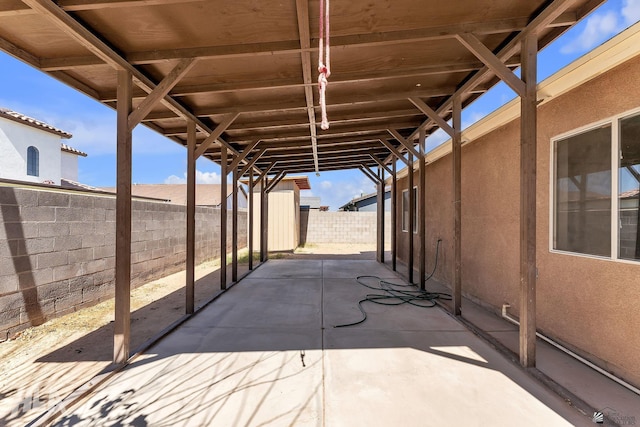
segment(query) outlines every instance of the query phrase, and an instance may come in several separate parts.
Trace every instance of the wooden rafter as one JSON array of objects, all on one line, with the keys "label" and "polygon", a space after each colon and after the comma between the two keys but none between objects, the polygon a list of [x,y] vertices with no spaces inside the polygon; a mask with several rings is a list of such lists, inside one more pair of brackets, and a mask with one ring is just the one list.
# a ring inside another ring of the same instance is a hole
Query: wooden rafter
[{"label": "wooden rafter", "polygon": [[[331,44],[337,48],[356,48],[422,42],[454,38],[460,33],[471,32],[478,34],[495,34],[517,32],[526,28],[529,18],[524,17],[496,21],[469,23],[439,27],[420,28],[416,29],[332,37]],[[318,39],[308,39],[314,45],[307,48],[301,47],[298,40],[290,40],[273,42],[249,43],[238,45],[214,46],[134,52],[127,55],[127,59],[131,64],[138,65],[162,62],[187,57],[203,59],[213,58],[224,59],[262,55],[270,56],[299,54],[304,51],[313,52],[317,51]],[[59,66],[69,67],[99,65],[105,63],[94,57],[84,57],[58,59]],[[548,26],[569,26],[577,22],[577,15],[573,13],[560,15]]]},{"label": "wooden rafter", "polygon": [[197,158],[204,154],[207,150],[215,141],[219,139],[222,134],[238,116],[240,113],[231,113],[221,122],[197,148],[195,154],[196,158]]},{"label": "wooden rafter", "polygon": [[316,142],[317,135],[315,114],[313,92],[311,85],[313,81],[311,64],[310,47],[309,13],[308,6],[308,0],[296,0],[297,19],[298,23],[299,37],[300,46],[301,50],[300,54],[302,63],[303,78],[305,86],[304,88],[306,105],[309,123],[308,122],[311,138],[312,152],[314,163],[316,167],[316,173],[318,168],[318,160]]},{"label": "wooden rafter", "polygon": [[461,33],[456,38],[471,52],[475,55],[494,73],[514,91],[517,95],[522,96],[524,92],[524,83],[489,49],[472,33]]},{"label": "wooden rafter", "polygon": [[169,73],[134,110],[129,117],[129,127],[132,129],[141,122],[144,117],[163,99],[166,97],[169,92],[191,69],[195,64],[195,60],[192,58],[187,58],[180,61]]}]

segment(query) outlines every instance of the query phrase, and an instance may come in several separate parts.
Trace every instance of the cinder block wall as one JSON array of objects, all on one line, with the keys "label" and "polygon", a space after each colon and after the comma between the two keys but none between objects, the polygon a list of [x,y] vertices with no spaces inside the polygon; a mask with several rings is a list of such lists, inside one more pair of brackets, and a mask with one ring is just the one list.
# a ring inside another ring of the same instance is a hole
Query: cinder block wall
[{"label": "cinder block wall", "polygon": [[[115,197],[0,186],[0,341],[22,329],[112,297],[114,292],[115,236]],[[132,285],[136,286],[183,269],[186,255],[186,206],[152,202],[133,201],[132,210]],[[220,209],[197,207],[196,212],[196,262],[217,258],[220,252],[219,241]],[[239,247],[246,247],[247,212],[239,212]],[[231,251],[231,237],[229,232],[227,246]],[[231,214],[227,224],[231,230]]]},{"label": "cinder block wall", "polygon": [[[301,244],[308,243],[369,243],[376,244],[377,212],[322,212],[315,210],[301,212],[301,228],[300,232],[301,240]],[[390,212],[385,212],[385,235],[390,237]]]}]

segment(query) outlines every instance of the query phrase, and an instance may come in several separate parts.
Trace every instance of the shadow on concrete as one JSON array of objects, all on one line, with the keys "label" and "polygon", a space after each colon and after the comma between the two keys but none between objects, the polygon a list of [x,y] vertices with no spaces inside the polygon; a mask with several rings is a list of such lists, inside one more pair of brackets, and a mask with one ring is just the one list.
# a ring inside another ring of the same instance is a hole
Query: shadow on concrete
[{"label": "shadow on concrete", "polygon": [[[261,278],[249,276],[130,364],[111,384],[94,395],[88,403],[56,424],[62,426],[107,421],[122,425],[146,425],[146,416],[162,410],[163,425],[183,424],[196,419],[205,426],[218,421],[227,401],[240,402],[243,419],[221,418],[233,425],[250,425],[257,413],[267,405],[273,413],[272,421],[301,417],[309,411],[309,402],[315,401],[322,387],[336,387],[336,397],[345,392],[345,384],[362,381],[384,388],[391,378],[405,378],[398,386],[410,388],[402,392],[409,395],[425,393],[425,399],[443,394],[455,400],[479,402],[478,393],[488,391],[489,401],[495,399],[493,388],[508,387],[501,399],[513,393],[518,396],[513,402],[507,399],[494,402],[496,414],[506,410],[520,411],[523,399],[540,410],[545,407],[571,423],[575,423],[577,414],[560,399],[531,378],[522,370],[437,307],[428,309],[407,305],[396,307],[378,306],[368,307],[370,321],[352,328],[332,328],[343,319],[357,316],[356,302],[372,290],[361,286],[344,273],[360,268],[362,274],[378,274],[393,281],[394,275],[386,267],[369,260],[352,261],[342,272],[339,259],[323,261],[306,258],[301,260],[273,260],[261,268]],[[306,403],[281,409],[272,401],[293,378],[304,382],[304,387],[294,395]],[[342,370],[346,378],[334,379],[330,376],[321,381],[307,376],[309,370],[320,369],[323,373],[326,362],[335,370]],[[369,372],[368,367],[378,359],[395,361],[390,364],[380,363],[381,371]],[[55,351],[40,361],[58,361],[65,354]],[[332,390],[324,390],[325,399],[334,399]]]},{"label": "shadow on concrete", "polygon": [[[185,289],[183,287],[146,305],[131,313],[131,343],[130,348],[134,351],[142,346],[164,328],[181,318],[185,311]],[[103,326],[60,348],[36,360],[36,362],[71,363],[89,361],[101,361],[108,362],[112,361],[113,345],[113,321]],[[195,286],[195,307],[199,307],[215,296],[221,293],[219,283],[219,270],[215,270],[197,280]],[[239,276],[248,271],[248,264],[238,264]],[[227,265],[227,278],[231,277],[231,266]]]}]

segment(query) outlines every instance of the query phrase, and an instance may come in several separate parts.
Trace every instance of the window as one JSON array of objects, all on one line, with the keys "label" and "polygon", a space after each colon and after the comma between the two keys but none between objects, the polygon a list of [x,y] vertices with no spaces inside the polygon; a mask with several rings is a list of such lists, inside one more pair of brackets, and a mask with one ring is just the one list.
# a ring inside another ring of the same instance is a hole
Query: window
[{"label": "window", "polygon": [[402,229],[403,233],[408,231],[409,223],[409,194],[408,190],[403,190],[402,195]]},{"label": "window", "polygon": [[618,254],[619,258],[623,259],[640,260],[640,228],[639,224],[640,210],[640,114],[620,120],[620,146],[618,196],[619,243]]},{"label": "window", "polygon": [[553,249],[582,254],[629,260],[640,260],[640,230],[639,224],[640,203],[640,114],[618,117],[600,126],[571,136],[558,139],[553,142],[554,162],[553,193]]},{"label": "window", "polygon": [[[403,190],[402,195],[402,232],[408,232],[409,226],[409,202],[409,190]],[[410,210],[413,212],[413,232],[417,233],[418,226],[417,219],[417,187],[413,187],[413,209]]]},{"label": "window", "polygon": [[39,176],[39,152],[37,148],[33,146],[29,146],[27,150],[27,175],[34,176]]}]

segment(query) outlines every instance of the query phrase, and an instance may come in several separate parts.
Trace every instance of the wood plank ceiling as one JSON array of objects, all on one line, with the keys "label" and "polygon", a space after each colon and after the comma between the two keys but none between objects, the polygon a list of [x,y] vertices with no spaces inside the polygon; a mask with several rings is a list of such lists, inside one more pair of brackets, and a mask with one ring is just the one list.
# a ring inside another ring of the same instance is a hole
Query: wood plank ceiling
[{"label": "wood plank ceiling", "polygon": [[250,149],[243,163],[261,154],[255,164],[261,171],[272,165],[271,172],[305,173],[316,170],[311,140],[316,139],[319,171],[378,166],[378,161],[389,161],[389,150],[380,140],[404,151],[398,136],[414,141],[422,125],[430,135],[438,126],[424,114],[425,105],[448,121],[454,94],[466,105],[499,81],[468,47],[478,40],[512,70],[519,65],[520,40],[525,33],[537,33],[541,49],[603,1],[599,0],[462,0],[454,2],[414,0],[334,0],[331,4],[331,73],[327,95],[330,129],[320,130],[317,81],[319,1],[315,0],[62,0],[0,0],[0,48],[109,106],[116,108],[117,68],[131,69],[134,77],[133,104],[135,110],[156,85],[173,78],[175,83],[167,96],[143,118],[143,123],[186,147],[187,119],[196,121],[200,143],[216,130],[216,143],[200,149],[204,156],[219,163],[222,143],[231,148],[231,155]]}]

